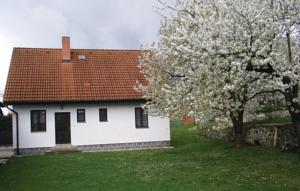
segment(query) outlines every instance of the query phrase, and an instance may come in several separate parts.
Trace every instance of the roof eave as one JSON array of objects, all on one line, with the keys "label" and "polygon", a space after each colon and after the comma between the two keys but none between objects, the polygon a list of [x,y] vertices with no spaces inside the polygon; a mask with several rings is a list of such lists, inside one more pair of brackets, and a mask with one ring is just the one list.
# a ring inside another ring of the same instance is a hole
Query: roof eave
[{"label": "roof eave", "polygon": [[118,99],[94,100],[54,100],[46,101],[24,100],[26,101],[21,100],[13,101],[5,100],[2,102],[6,105],[20,105],[39,104],[66,104],[85,103],[112,103],[131,102],[146,102],[146,99],[142,98],[137,98],[135,99]]}]

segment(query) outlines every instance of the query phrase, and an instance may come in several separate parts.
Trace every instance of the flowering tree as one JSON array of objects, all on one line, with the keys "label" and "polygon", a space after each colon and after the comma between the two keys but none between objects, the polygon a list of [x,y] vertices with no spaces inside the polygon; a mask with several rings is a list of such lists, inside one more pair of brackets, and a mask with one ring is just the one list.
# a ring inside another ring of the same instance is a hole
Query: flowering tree
[{"label": "flowering tree", "polygon": [[245,0],[187,0],[178,2],[174,7],[164,4],[165,8],[175,11],[175,17],[163,17],[160,33],[160,40],[158,44],[154,45],[151,51],[145,53],[141,60],[141,68],[149,82],[147,86],[140,85],[140,90],[144,91],[145,97],[149,100],[147,105],[152,113],[181,116],[183,107],[188,115],[195,118],[197,122],[203,122],[213,119],[224,121],[231,121],[235,135],[235,144],[238,148],[242,142],[241,138],[243,133],[243,116],[250,102],[262,93],[274,90],[271,72],[272,68],[270,64],[273,60],[273,44],[277,36],[278,27],[273,21],[273,13],[269,3],[258,0],[249,1]]}]

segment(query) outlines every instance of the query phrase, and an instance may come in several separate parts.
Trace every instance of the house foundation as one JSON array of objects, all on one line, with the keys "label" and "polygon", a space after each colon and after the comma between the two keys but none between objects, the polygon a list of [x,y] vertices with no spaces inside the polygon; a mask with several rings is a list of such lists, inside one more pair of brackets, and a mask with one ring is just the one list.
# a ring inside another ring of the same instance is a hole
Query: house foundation
[{"label": "house foundation", "polygon": [[[94,152],[113,151],[132,150],[153,149],[166,148],[170,147],[170,141],[151,141],[149,142],[137,142],[125,143],[105,144],[86,145],[72,146],[72,147],[76,148],[81,151],[86,152]],[[20,148],[20,154],[23,155],[35,155],[44,154],[52,151],[54,147],[43,147],[39,148]],[[14,151],[15,151],[16,154],[16,148]]]}]

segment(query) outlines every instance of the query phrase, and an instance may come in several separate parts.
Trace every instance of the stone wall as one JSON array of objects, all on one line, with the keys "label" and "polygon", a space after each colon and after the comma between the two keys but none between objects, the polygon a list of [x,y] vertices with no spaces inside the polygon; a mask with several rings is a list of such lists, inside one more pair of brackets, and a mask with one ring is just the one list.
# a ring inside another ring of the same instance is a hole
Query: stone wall
[{"label": "stone wall", "polygon": [[257,126],[253,126],[247,129],[245,139],[246,143],[255,144],[259,144],[271,147],[272,146],[278,146],[282,148],[286,146],[287,145],[297,145],[297,140],[296,138],[294,126],[290,124],[278,125],[274,124],[272,125],[267,125],[261,126],[263,125]]},{"label": "stone wall", "polygon": [[[293,147],[297,145],[297,141],[294,128],[292,124],[271,124],[269,125],[255,125],[245,128],[245,142],[249,144],[259,144],[270,147],[276,146],[284,149],[287,147]],[[231,129],[229,128],[224,128],[226,129],[221,129],[209,130],[204,133],[204,136],[210,138],[221,140],[232,141],[233,139],[233,133]]]}]

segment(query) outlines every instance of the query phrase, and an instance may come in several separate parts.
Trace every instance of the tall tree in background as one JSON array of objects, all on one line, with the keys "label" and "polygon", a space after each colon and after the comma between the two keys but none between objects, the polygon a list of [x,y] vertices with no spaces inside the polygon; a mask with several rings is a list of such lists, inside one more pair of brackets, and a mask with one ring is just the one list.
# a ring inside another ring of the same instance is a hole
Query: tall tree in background
[{"label": "tall tree in background", "polygon": [[234,130],[236,147],[240,147],[242,143],[243,125],[243,117],[248,103],[265,91],[271,91],[273,87],[269,86],[270,70],[269,64],[275,59],[272,50],[278,27],[273,21],[272,12],[269,3],[258,0],[249,1],[245,0],[188,0],[179,2],[173,7],[163,3],[164,7],[173,11],[175,15],[171,17],[163,17],[159,43],[153,46],[152,51],[145,53],[141,60],[141,68],[149,83],[147,87],[140,85],[139,89],[143,91],[148,101],[147,106],[152,113],[181,116],[181,108],[185,108],[188,112],[188,116],[195,118],[198,123],[213,119],[225,121],[231,121]]},{"label": "tall tree in background", "polygon": [[[2,103],[3,98],[3,94],[1,89],[0,94],[0,100]],[[3,112],[1,108],[0,109],[0,117],[3,117]]]},{"label": "tall tree in background", "polygon": [[274,55],[274,62],[271,63],[271,67],[273,76],[270,80],[270,83],[274,89],[274,92],[279,92],[284,96],[286,103],[287,109],[289,112],[293,123],[295,128],[295,132],[298,144],[298,148],[299,160],[300,158],[300,114],[299,95],[300,61],[300,18],[300,0],[287,0],[281,1],[271,0],[271,6],[273,18],[273,21],[277,24],[278,28],[275,41],[273,48]]}]

